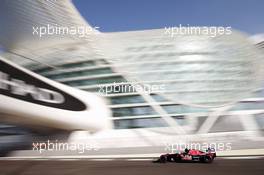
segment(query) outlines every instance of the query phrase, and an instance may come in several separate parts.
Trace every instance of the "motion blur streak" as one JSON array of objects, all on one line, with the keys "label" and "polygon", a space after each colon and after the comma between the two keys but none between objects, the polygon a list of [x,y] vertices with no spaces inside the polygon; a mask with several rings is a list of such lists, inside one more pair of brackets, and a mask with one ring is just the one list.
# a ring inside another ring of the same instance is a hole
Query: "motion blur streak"
[{"label": "motion blur streak", "polygon": [[43,175],[50,174],[63,175],[68,173],[76,175],[86,174],[99,175],[105,174],[112,175],[140,175],[150,175],[173,174],[178,174],[187,175],[191,174],[200,175],[222,175],[226,174],[239,175],[246,175],[250,174],[259,175],[263,175],[264,167],[263,168],[264,159],[250,159],[230,160],[220,159],[211,164],[191,163],[176,163],[158,164],[154,164],[149,161],[107,161],[71,160],[62,161],[61,160],[55,161],[51,160],[21,161],[0,161],[1,171],[4,174],[36,174]]},{"label": "motion blur streak", "polygon": [[[109,102],[105,107],[112,110],[112,116],[109,117],[115,128],[98,132],[82,131],[74,131],[61,134],[56,128],[59,124],[48,123],[45,128],[35,127],[47,120],[42,120],[37,123],[30,121],[25,122],[23,116],[11,121],[27,131],[16,137],[17,130],[13,130],[8,126],[4,125],[1,129],[7,133],[13,131],[13,135],[9,133],[2,137],[5,149],[15,145],[19,145],[26,140],[31,144],[24,136],[34,138],[34,142],[58,140],[76,144],[95,143],[100,149],[95,152],[84,153],[83,155],[98,155],[159,153],[164,152],[166,144],[187,143],[222,143],[226,145],[231,142],[232,150],[259,149],[263,148],[264,142],[264,93],[262,80],[263,76],[263,40],[256,43],[251,42],[248,35],[234,29],[231,35],[211,38],[206,35],[185,35],[174,37],[168,37],[164,35],[164,29],[104,33],[100,32],[82,37],[67,35],[60,36],[54,35],[40,37],[32,35],[32,26],[44,26],[48,24],[68,27],[89,25],[80,15],[71,2],[67,0],[57,1],[0,1],[0,41],[6,52],[2,54],[4,58],[49,79],[83,91],[96,94]],[[116,91],[105,94],[99,94],[100,86],[108,87],[119,84],[130,86],[134,80],[140,84],[159,85],[165,84],[163,93],[147,93],[136,91],[128,92]],[[53,152],[43,152],[42,157],[66,155],[75,155],[79,153],[64,151],[55,151]],[[39,152],[30,150],[10,153],[11,156],[39,156]],[[0,110],[0,119],[10,122],[10,116]],[[83,119],[91,122],[99,116],[83,117]],[[222,105],[229,104],[223,108],[215,110],[212,106]],[[71,130],[73,123],[65,126]],[[66,119],[60,116],[60,120]],[[244,163],[241,168],[245,168]]]}]

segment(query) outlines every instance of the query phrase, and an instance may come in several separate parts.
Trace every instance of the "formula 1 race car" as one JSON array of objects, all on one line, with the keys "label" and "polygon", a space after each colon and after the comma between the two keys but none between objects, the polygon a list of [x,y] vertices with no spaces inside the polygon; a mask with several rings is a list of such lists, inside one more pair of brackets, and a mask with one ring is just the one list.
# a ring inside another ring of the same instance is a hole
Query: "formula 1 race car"
[{"label": "formula 1 race car", "polygon": [[199,150],[191,149],[187,149],[186,147],[185,151],[179,153],[169,154],[164,154],[160,156],[158,160],[154,161],[155,162],[159,163],[174,162],[196,162],[211,163],[214,159],[216,156],[215,150],[213,148],[209,148],[204,152]]}]

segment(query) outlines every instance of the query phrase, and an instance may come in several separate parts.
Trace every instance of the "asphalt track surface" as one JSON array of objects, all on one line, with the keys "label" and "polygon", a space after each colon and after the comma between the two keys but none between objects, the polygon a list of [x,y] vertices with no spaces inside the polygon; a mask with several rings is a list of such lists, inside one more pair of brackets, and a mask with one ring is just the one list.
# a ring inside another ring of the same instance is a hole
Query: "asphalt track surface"
[{"label": "asphalt track surface", "polygon": [[167,163],[165,164],[153,163],[150,161],[139,161],[117,160],[106,161],[102,160],[98,161],[84,160],[15,160],[0,160],[0,175],[61,175],[135,175],[139,174],[144,175],[167,175],[171,174],[190,175],[230,175],[228,174],[237,175],[264,175],[264,159],[219,159],[221,158],[215,160],[212,164],[196,163]]}]

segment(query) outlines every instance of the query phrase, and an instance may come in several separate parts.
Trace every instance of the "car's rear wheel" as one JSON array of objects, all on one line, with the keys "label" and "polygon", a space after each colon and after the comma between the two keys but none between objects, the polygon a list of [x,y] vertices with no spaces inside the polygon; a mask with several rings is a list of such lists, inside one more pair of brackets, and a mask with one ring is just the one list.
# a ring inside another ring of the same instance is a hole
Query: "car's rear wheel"
[{"label": "car's rear wheel", "polygon": [[160,157],[160,163],[166,163],[167,159],[168,158],[164,155],[163,155],[161,156]]}]

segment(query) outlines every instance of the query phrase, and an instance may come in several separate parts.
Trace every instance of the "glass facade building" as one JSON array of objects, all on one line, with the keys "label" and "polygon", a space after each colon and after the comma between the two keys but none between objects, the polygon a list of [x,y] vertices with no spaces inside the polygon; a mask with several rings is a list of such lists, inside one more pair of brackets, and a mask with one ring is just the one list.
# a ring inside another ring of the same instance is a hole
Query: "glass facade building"
[{"label": "glass facade building", "polygon": [[[241,58],[249,45],[245,45],[245,51],[240,56],[242,42],[238,45],[240,33],[234,30],[235,40],[230,39],[231,46],[220,40],[213,40],[205,36],[189,35],[171,38],[163,34],[165,29],[159,29],[139,31],[89,34],[85,37],[69,35],[51,35],[40,38],[32,35],[32,26],[39,26],[54,25],[67,27],[76,26],[82,26],[91,27],[80,15],[71,2],[67,1],[22,1],[1,2],[0,10],[2,18],[7,22],[0,30],[0,44],[9,52],[3,53],[4,57],[17,63],[28,69],[55,81],[89,92],[94,92],[108,100],[108,105],[112,112],[112,118],[115,129],[166,127],[169,123],[163,119],[168,117],[176,121],[180,126],[188,127],[192,122],[197,126],[191,130],[199,128],[204,119],[212,112],[210,108],[203,108],[182,103],[180,99],[189,102],[206,105],[211,104],[217,105],[231,100],[232,94],[240,95],[255,87],[253,79],[255,65],[249,67],[246,59]],[[258,126],[263,129],[264,97],[264,88],[259,88],[247,97],[236,103],[227,110],[222,112],[220,116],[228,116],[235,117],[245,115],[251,116]],[[166,96],[154,92],[144,93],[131,89],[133,79],[139,79],[140,83],[152,85],[166,83]],[[223,126],[230,129],[235,128],[223,122]],[[234,55],[231,61],[225,55]],[[259,48],[263,47],[263,43],[256,44]],[[123,89],[116,85],[122,85]],[[226,118],[227,122],[231,118]],[[171,95],[171,98],[166,98]]]},{"label": "glass facade building", "polygon": [[[184,77],[190,77],[188,70],[195,70],[195,66],[201,66],[199,60],[184,63],[179,61],[174,64],[176,58],[194,60],[209,53],[192,51],[191,53],[175,51],[174,47],[178,43],[168,42],[154,37],[156,32],[162,32],[162,30],[131,32],[102,34],[96,37],[103,38],[103,42],[97,43],[103,54],[94,53],[94,51],[89,50],[89,45],[83,45],[74,44],[67,47],[52,48],[57,52],[50,52],[43,54],[39,60],[42,64],[32,61],[26,60],[15,55],[7,54],[6,57],[17,60],[22,60],[21,65],[35,72],[48,78],[82,90],[95,93],[106,98],[113,113],[112,118],[115,129],[145,128],[162,127],[170,126],[163,119],[163,115],[172,117],[180,126],[188,126],[191,118],[199,118],[198,122],[209,115],[212,110],[208,108],[197,107],[190,105],[181,104],[166,98],[158,93],[152,92],[148,94],[131,90],[126,90],[132,83],[127,79],[125,70],[120,71],[119,67],[129,70],[128,74],[134,71],[140,73],[141,70],[151,69],[150,71],[163,69],[167,71],[160,79],[170,81],[170,77],[175,79],[174,75],[178,75]],[[251,94],[251,96],[240,101],[221,114],[235,117],[246,114],[254,117],[254,119],[263,129],[263,123],[261,123],[264,111],[264,90],[261,88]],[[231,93],[244,90],[242,86],[228,87],[225,92],[221,87],[216,86],[212,83],[203,89],[208,91],[211,90],[215,93]],[[192,99],[192,89],[189,90],[172,81],[169,91],[177,91],[184,96],[190,96]],[[119,47],[115,44],[115,40],[122,44],[122,39],[133,37],[134,41]],[[213,67],[216,63],[211,64],[209,60],[208,63],[203,63],[204,69],[217,69],[219,65]],[[243,65],[234,66],[230,65],[230,72],[243,68]],[[144,75],[144,81],[153,80],[153,73]],[[222,74],[223,81],[221,85],[228,84],[227,75]],[[214,76],[211,74],[211,79],[217,79],[219,75]],[[104,43],[111,43],[111,46],[116,46],[111,50],[109,45]],[[136,67],[127,64],[136,64],[142,62]],[[154,61],[159,61],[158,65],[153,63]],[[196,87],[198,82],[192,82]],[[162,113],[156,107],[162,108]],[[148,33],[142,38],[143,33]],[[243,76],[244,71],[238,76]],[[124,64],[121,60],[127,60]],[[124,89],[119,89],[121,85]],[[141,44],[135,45],[136,42]],[[151,42],[146,43],[147,40]],[[113,54],[114,52],[119,54]]]}]

